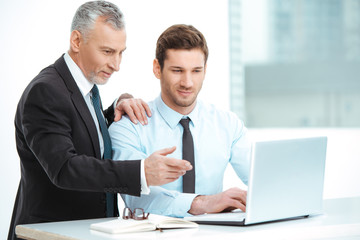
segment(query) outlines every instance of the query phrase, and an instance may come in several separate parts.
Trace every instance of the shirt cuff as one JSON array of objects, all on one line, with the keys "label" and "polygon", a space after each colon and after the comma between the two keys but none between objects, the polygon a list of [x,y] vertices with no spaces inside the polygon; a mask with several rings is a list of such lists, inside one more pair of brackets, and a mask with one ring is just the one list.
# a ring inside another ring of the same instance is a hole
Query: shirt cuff
[{"label": "shirt cuff", "polygon": [[180,193],[178,197],[177,196],[173,204],[173,206],[175,206],[174,210],[173,208],[173,213],[175,217],[180,217],[193,216],[188,212],[191,208],[192,202],[195,200],[193,199],[199,195],[200,194],[188,193]]},{"label": "shirt cuff", "polygon": [[145,173],[145,168],[144,163],[145,159],[142,159],[141,162],[141,194],[149,195],[148,194],[150,193],[150,189],[147,184]]}]

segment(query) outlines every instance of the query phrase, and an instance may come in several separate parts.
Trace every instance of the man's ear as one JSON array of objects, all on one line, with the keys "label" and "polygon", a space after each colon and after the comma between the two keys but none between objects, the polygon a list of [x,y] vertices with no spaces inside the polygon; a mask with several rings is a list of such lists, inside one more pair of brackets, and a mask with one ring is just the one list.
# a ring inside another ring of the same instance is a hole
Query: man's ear
[{"label": "man's ear", "polygon": [[157,59],[154,59],[153,64],[153,72],[156,78],[160,79],[161,75],[161,68],[159,63]]},{"label": "man's ear", "polygon": [[79,52],[80,44],[82,40],[82,36],[80,32],[77,30],[75,30],[71,32],[70,41],[70,47],[71,51],[75,52],[75,53]]}]

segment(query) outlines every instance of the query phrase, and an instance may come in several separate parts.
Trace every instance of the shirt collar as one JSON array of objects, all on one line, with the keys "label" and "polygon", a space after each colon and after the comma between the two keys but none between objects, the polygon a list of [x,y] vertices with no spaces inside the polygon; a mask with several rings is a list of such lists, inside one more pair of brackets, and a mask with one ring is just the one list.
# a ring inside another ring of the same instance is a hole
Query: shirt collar
[{"label": "shirt collar", "polygon": [[73,60],[68,53],[65,53],[64,55],[64,59],[75,81],[83,96],[84,97],[90,92],[94,85],[94,84],[88,81],[81,70],[78,66]]},{"label": "shirt collar", "polygon": [[185,116],[175,111],[166,105],[163,101],[160,94],[155,100],[155,104],[162,118],[163,118],[170,128],[174,129],[182,118],[187,117],[191,118],[191,124],[195,127],[197,123],[198,119],[198,115],[199,111],[198,102],[197,102],[195,107],[191,113]]}]

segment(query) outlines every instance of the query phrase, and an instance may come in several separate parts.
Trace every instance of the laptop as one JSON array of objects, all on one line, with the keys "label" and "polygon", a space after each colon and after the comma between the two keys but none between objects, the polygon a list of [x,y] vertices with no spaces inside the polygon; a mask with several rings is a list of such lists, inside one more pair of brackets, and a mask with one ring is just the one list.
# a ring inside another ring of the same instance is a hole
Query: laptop
[{"label": "laptop", "polygon": [[184,219],[203,224],[228,225],[239,226],[306,217],[313,215],[317,215],[322,213],[324,175],[325,165],[327,141],[327,137],[314,137],[308,138],[255,142],[252,147],[251,154],[251,162],[247,198],[246,213],[239,210],[233,212],[225,213],[206,214],[187,217]]}]

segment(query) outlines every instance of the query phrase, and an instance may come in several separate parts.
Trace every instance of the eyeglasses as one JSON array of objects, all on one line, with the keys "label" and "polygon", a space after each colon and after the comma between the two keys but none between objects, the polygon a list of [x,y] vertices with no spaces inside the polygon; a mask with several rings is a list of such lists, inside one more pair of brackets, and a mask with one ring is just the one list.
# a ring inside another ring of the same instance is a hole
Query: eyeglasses
[{"label": "eyeglasses", "polygon": [[149,214],[144,212],[144,209],[140,208],[135,208],[132,212],[130,208],[124,208],[122,218],[126,220],[129,219],[140,220],[144,220],[148,218]]}]

